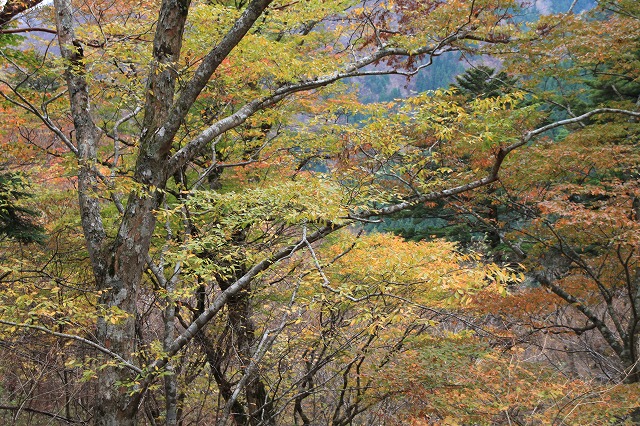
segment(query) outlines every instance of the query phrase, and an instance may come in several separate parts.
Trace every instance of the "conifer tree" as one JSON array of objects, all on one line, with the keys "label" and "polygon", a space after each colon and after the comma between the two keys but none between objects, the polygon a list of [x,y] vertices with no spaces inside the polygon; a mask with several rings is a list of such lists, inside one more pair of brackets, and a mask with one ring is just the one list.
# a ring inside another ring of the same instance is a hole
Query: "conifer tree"
[{"label": "conifer tree", "polygon": [[456,83],[452,84],[461,94],[471,98],[480,98],[484,99],[497,97],[510,92],[512,87],[515,83],[516,79],[508,76],[504,71],[496,73],[496,69],[483,65],[469,69],[459,76],[456,76]]}]

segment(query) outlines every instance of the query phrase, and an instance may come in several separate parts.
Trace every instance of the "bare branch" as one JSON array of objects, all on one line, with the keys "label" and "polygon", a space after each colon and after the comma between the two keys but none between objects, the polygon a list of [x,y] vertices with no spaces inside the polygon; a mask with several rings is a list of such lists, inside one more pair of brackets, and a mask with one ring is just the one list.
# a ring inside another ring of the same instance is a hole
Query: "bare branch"
[{"label": "bare branch", "polygon": [[7,29],[0,29],[0,34],[11,34],[31,32],[43,32],[57,35],[57,31],[52,29],[41,27],[25,27],[27,28]]},{"label": "bare branch", "polygon": [[17,411],[24,411],[30,413],[41,415],[52,418],[53,419],[62,421],[66,423],[86,423],[85,421],[72,419],[53,413],[32,408],[28,407],[18,406],[14,406],[0,405],[0,410]]},{"label": "bare branch", "polygon": [[221,134],[240,125],[257,112],[275,104],[296,93],[324,87],[340,80],[364,75],[391,74],[400,72],[393,70],[379,72],[375,71],[360,71],[365,67],[385,58],[394,56],[401,57],[410,57],[428,54],[432,56],[436,56],[451,49],[444,47],[457,40],[465,39],[468,35],[468,31],[459,31],[443,39],[435,46],[426,46],[412,51],[408,49],[384,46],[375,52],[345,66],[342,70],[328,75],[282,85],[271,94],[262,98],[254,100],[246,104],[233,114],[218,121],[203,131],[195,138],[174,154],[170,160],[169,167],[169,174],[173,173],[197,155],[203,147]]},{"label": "bare branch", "polygon": [[4,320],[0,320],[0,324],[2,324],[14,327],[31,329],[39,331],[65,339],[74,340],[91,347],[106,355],[110,356],[129,369],[139,374],[143,372],[141,369],[127,361],[118,354],[111,351],[105,347],[88,339],[75,335],[57,332],[50,330],[45,327],[29,324],[18,323]]},{"label": "bare branch", "polygon": [[6,95],[4,92],[0,91],[0,96],[9,102],[17,106],[34,115],[43,122],[43,124],[55,134],[74,155],[78,156],[78,149],[73,143],[50,119],[46,112],[46,106],[51,102],[63,95],[64,92],[53,97],[45,102],[42,106],[43,113],[41,113],[36,106],[18,92],[14,87],[4,80],[0,80],[4,84],[12,90],[13,92],[20,100],[20,102]]},{"label": "bare branch", "polygon": [[534,274],[535,279],[558,296],[573,306],[578,310],[594,324],[600,332],[603,337],[618,356],[623,357],[625,349],[624,347],[605,323],[581,301],[567,292],[547,277],[539,273]]}]

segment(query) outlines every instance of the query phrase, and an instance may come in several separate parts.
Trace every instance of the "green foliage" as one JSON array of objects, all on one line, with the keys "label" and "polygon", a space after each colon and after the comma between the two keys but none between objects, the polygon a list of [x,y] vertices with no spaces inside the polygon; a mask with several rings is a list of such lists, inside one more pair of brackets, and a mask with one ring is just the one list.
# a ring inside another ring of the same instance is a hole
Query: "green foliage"
[{"label": "green foliage", "polygon": [[511,92],[514,90],[514,86],[517,80],[507,75],[504,71],[498,72],[494,69],[484,65],[480,65],[466,70],[463,74],[456,76],[456,83],[452,84],[452,87],[456,88],[462,95],[470,99],[477,99],[496,98]]},{"label": "green foliage", "polygon": [[34,221],[39,215],[36,211],[23,205],[23,200],[30,198],[33,195],[27,192],[28,186],[23,176],[17,173],[7,172],[2,172],[0,175],[0,235],[25,243],[42,243],[45,237],[44,228]]},{"label": "green foliage", "polygon": [[[226,55],[212,54],[252,1],[191,1],[180,54],[163,63],[169,44],[151,42],[151,29],[168,24],[157,16],[157,7],[175,2],[76,2],[76,40],[84,47],[81,60],[61,60],[3,42],[2,113],[9,112],[0,134],[9,156],[43,184],[33,191],[22,174],[0,173],[1,307],[0,407],[12,403],[70,417],[68,423],[89,421],[85,399],[103,401],[118,418],[150,423],[235,424],[444,424],[605,423],[628,416],[638,386],[621,384],[622,359],[585,318],[576,306],[593,308],[606,327],[623,323],[633,300],[623,298],[638,268],[638,122],[609,114],[532,138],[532,129],[597,103],[633,109],[636,95],[637,29],[629,15],[544,15],[538,22],[521,25],[519,2],[483,0],[357,2],[340,0],[274,1]],[[468,70],[448,90],[443,89],[460,70],[459,52],[469,56],[495,53],[505,63],[503,72],[482,65]],[[578,302],[544,292],[522,268],[548,267],[555,281]],[[591,367],[569,368],[572,352],[560,343],[598,354],[609,383]],[[202,63],[214,68],[194,103],[180,104],[193,89]],[[387,70],[410,74],[433,59],[430,76],[421,71],[405,82],[399,75],[374,76]],[[339,80],[348,74],[359,77],[360,96]],[[362,66],[363,57],[400,51]],[[611,41],[611,49],[593,49],[600,37]],[[606,2],[631,10],[633,2]],[[180,419],[169,421],[172,401]],[[55,25],[44,8],[42,24]],[[100,423],[101,405],[90,420]],[[552,330],[536,342],[537,330]],[[88,103],[71,109],[68,100]],[[172,122],[178,130],[165,140]]]},{"label": "green foliage", "polygon": [[[640,96],[640,82],[631,74],[617,73],[615,68],[607,65],[594,69],[595,79],[587,82],[591,89],[589,94],[592,105],[601,105],[607,103],[622,105],[626,102],[636,103]],[[629,66],[637,66],[640,62],[640,51],[636,50],[635,52],[629,52],[621,62],[625,62]]]}]

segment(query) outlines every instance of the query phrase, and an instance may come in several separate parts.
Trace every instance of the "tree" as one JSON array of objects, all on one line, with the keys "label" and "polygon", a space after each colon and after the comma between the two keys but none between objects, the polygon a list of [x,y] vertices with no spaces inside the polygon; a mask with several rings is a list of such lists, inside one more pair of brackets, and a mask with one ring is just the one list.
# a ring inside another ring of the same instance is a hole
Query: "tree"
[{"label": "tree", "polygon": [[[43,0],[9,0],[3,2],[0,9],[0,27],[4,26],[14,19],[15,17],[29,9],[33,8],[43,2]],[[0,33],[4,32],[0,30]]]},{"label": "tree", "polygon": [[0,234],[26,243],[41,241],[44,237],[42,228],[32,220],[37,216],[36,212],[28,208],[18,205],[20,199],[29,197],[32,195],[24,191],[25,184],[21,176],[13,173],[6,172],[0,175]]},{"label": "tree", "polygon": [[[81,360],[86,380],[96,378],[91,422],[100,425],[134,425],[143,406],[147,418],[174,426],[183,412],[188,388],[206,380],[200,375],[207,363],[223,404],[215,420],[240,424],[274,424],[289,400],[302,424],[309,424],[308,393],[319,392],[316,382],[339,383],[331,422],[345,425],[385,395],[366,401],[362,384],[367,359],[383,366],[405,335],[380,335],[377,330],[393,323],[389,318],[400,313],[398,305],[386,304],[387,289],[367,291],[369,285],[404,288],[411,283],[364,276],[355,281],[353,289],[333,287],[328,268],[352,250],[347,245],[329,261],[316,253],[323,241],[354,236],[349,227],[425,203],[460,194],[496,181],[504,159],[545,131],[607,112],[638,116],[631,110],[595,109],[575,119],[538,128],[510,108],[519,93],[498,101],[479,99],[469,111],[447,102],[447,94],[417,96],[402,104],[363,106],[339,91],[339,81],[354,76],[417,72],[416,60],[459,49],[472,50],[477,43],[506,43],[517,30],[505,11],[518,6],[515,2],[434,2],[410,1],[363,3],[344,1],[279,2],[271,0],[240,2],[141,1],[133,5],[116,2],[84,4],[55,0],[53,9],[61,59],[19,54],[7,63],[8,76],[3,77],[2,96],[6,103],[30,113],[58,138],[51,153],[65,152],[77,175],[78,212],[92,279],[78,290],[65,289],[59,303],[41,299],[62,293],[57,285],[39,293],[39,304],[12,292],[11,296],[25,311],[5,307],[3,325],[76,342],[93,353],[64,363],[65,369]],[[309,340],[310,350],[278,349],[276,339],[286,327],[294,331],[297,319],[319,327]],[[425,133],[446,145],[443,153],[480,155],[477,164],[464,163],[453,169],[424,146]],[[302,378],[269,377],[260,365],[283,365],[300,352],[307,362]],[[328,295],[341,296],[315,312],[310,308],[294,318],[291,305],[298,300],[295,283],[305,288],[308,306]],[[462,294],[496,276],[475,263],[473,272],[455,280]],[[39,74],[61,84],[54,95],[27,83]],[[345,114],[364,111],[371,120],[359,126],[342,126]],[[459,264],[473,261],[423,246],[418,247]],[[345,322],[364,323],[343,341],[338,340]],[[377,301],[363,316],[343,305]],[[315,160],[332,173],[318,174],[308,163]],[[88,291],[91,296],[71,304],[78,292]],[[291,386],[297,393],[278,393],[280,384]],[[329,337],[336,339],[320,349],[312,349]],[[206,180],[214,190],[198,190]],[[94,303],[94,316],[82,312]],[[486,116],[497,118],[487,130]],[[406,334],[416,330],[404,324]]]},{"label": "tree", "polygon": [[464,73],[456,77],[456,82],[452,86],[456,88],[461,94],[470,98],[493,98],[508,93],[516,82],[514,78],[510,77],[503,71],[496,73],[496,70],[484,65],[471,68]]},{"label": "tree", "polygon": [[[535,350],[563,374],[618,386],[628,392],[637,392],[638,373],[637,238],[637,191],[636,176],[638,120],[606,115],[571,126],[561,135],[548,134],[545,143],[539,143],[525,154],[517,152],[504,166],[501,181],[502,195],[494,194],[492,202],[510,212],[511,220],[486,220],[477,213],[477,207],[465,203],[462,209],[498,234],[509,260],[523,263],[529,272],[528,285],[523,288],[514,285],[512,297],[500,300],[493,297],[481,300],[482,312],[494,319],[507,322],[512,331],[518,330],[516,340],[531,353]],[[599,106],[637,109],[637,95],[634,82],[638,33],[638,5],[625,2],[606,2],[581,23],[567,18],[574,37],[568,44],[555,37],[549,38],[544,48],[535,47],[526,51],[536,69],[524,71],[527,75],[543,77],[543,83],[534,78],[524,81],[532,87],[544,87],[544,79],[554,79],[559,90],[553,96],[543,91],[538,93],[572,121],[578,113]],[[635,402],[625,406],[626,412],[618,417],[637,422],[638,409]],[[606,32],[604,43],[610,47],[603,56],[593,43]],[[539,25],[538,32],[543,28],[561,33],[567,29]],[[507,69],[516,69],[521,66],[518,61],[507,65]],[[531,181],[528,176],[538,176],[539,180]],[[624,34],[611,30],[623,28]]]},{"label": "tree", "polygon": [[[536,234],[534,239],[538,244],[531,254],[538,261],[535,278],[565,302],[575,307],[580,313],[577,317],[587,321],[585,327],[597,330],[624,366],[622,377],[628,382],[637,382],[637,339],[635,329],[637,325],[635,268],[637,244],[633,235],[635,227],[636,190],[632,172],[636,154],[634,141],[637,137],[637,120],[606,117],[584,124],[562,140],[534,150],[531,164],[535,166],[537,155],[556,158],[556,166],[549,164],[535,172],[541,175],[555,174],[551,185],[542,192],[536,209],[524,202]],[[558,50],[564,58],[571,53],[577,72],[564,73],[569,79],[582,80],[582,85],[567,86],[564,99],[569,113],[579,110],[570,103],[587,92],[592,103],[598,105],[635,107],[637,99],[630,84],[630,96],[624,97],[616,88],[615,79],[632,82],[629,72],[636,60],[637,38],[627,38],[613,32],[609,34],[610,49],[605,57],[599,57],[590,45],[595,35],[613,28],[626,28],[624,32],[638,33],[637,6],[623,2],[607,2],[602,9],[613,8],[616,12],[598,16],[601,10],[594,10],[594,19],[580,28],[573,43]],[[620,149],[625,151],[625,157],[618,159],[616,152]],[[541,66],[553,70],[551,63],[544,60]],[[575,325],[575,330],[579,335],[583,327]],[[568,322],[581,321],[572,317]],[[552,252],[555,260],[548,259]]]}]

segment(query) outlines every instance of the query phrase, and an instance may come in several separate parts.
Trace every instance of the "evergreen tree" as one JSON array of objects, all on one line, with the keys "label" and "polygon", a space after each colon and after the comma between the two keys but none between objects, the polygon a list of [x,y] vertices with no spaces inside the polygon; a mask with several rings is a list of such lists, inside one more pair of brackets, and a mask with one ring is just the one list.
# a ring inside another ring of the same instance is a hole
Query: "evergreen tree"
[{"label": "evergreen tree", "polygon": [[[640,98],[640,83],[632,71],[640,61],[640,50],[636,50],[635,52],[629,53],[627,57],[615,64],[608,64],[604,70],[600,69],[594,70],[595,80],[588,83],[592,90],[590,97],[592,105],[597,105],[605,103],[609,101],[626,101],[637,102]],[[615,69],[616,66],[623,69]]]},{"label": "evergreen tree", "polygon": [[20,205],[20,199],[32,197],[29,193],[24,191],[26,185],[22,177],[18,174],[9,172],[0,173],[0,236],[8,237],[18,241],[27,243],[40,242],[44,239],[44,229],[33,221],[38,214],[34,211]]},{"label": "evergreen tree", "polygon": [[496,74],[496,70],[488,66],[480,65],[469,69],[459,76],[456,76],[456,82],[451,86],[455,88],[462,94],[470,98],[490,98],[497,97],[504,94],[509,93],[516,80],[508,75],[504,72],[500,72]]}]

